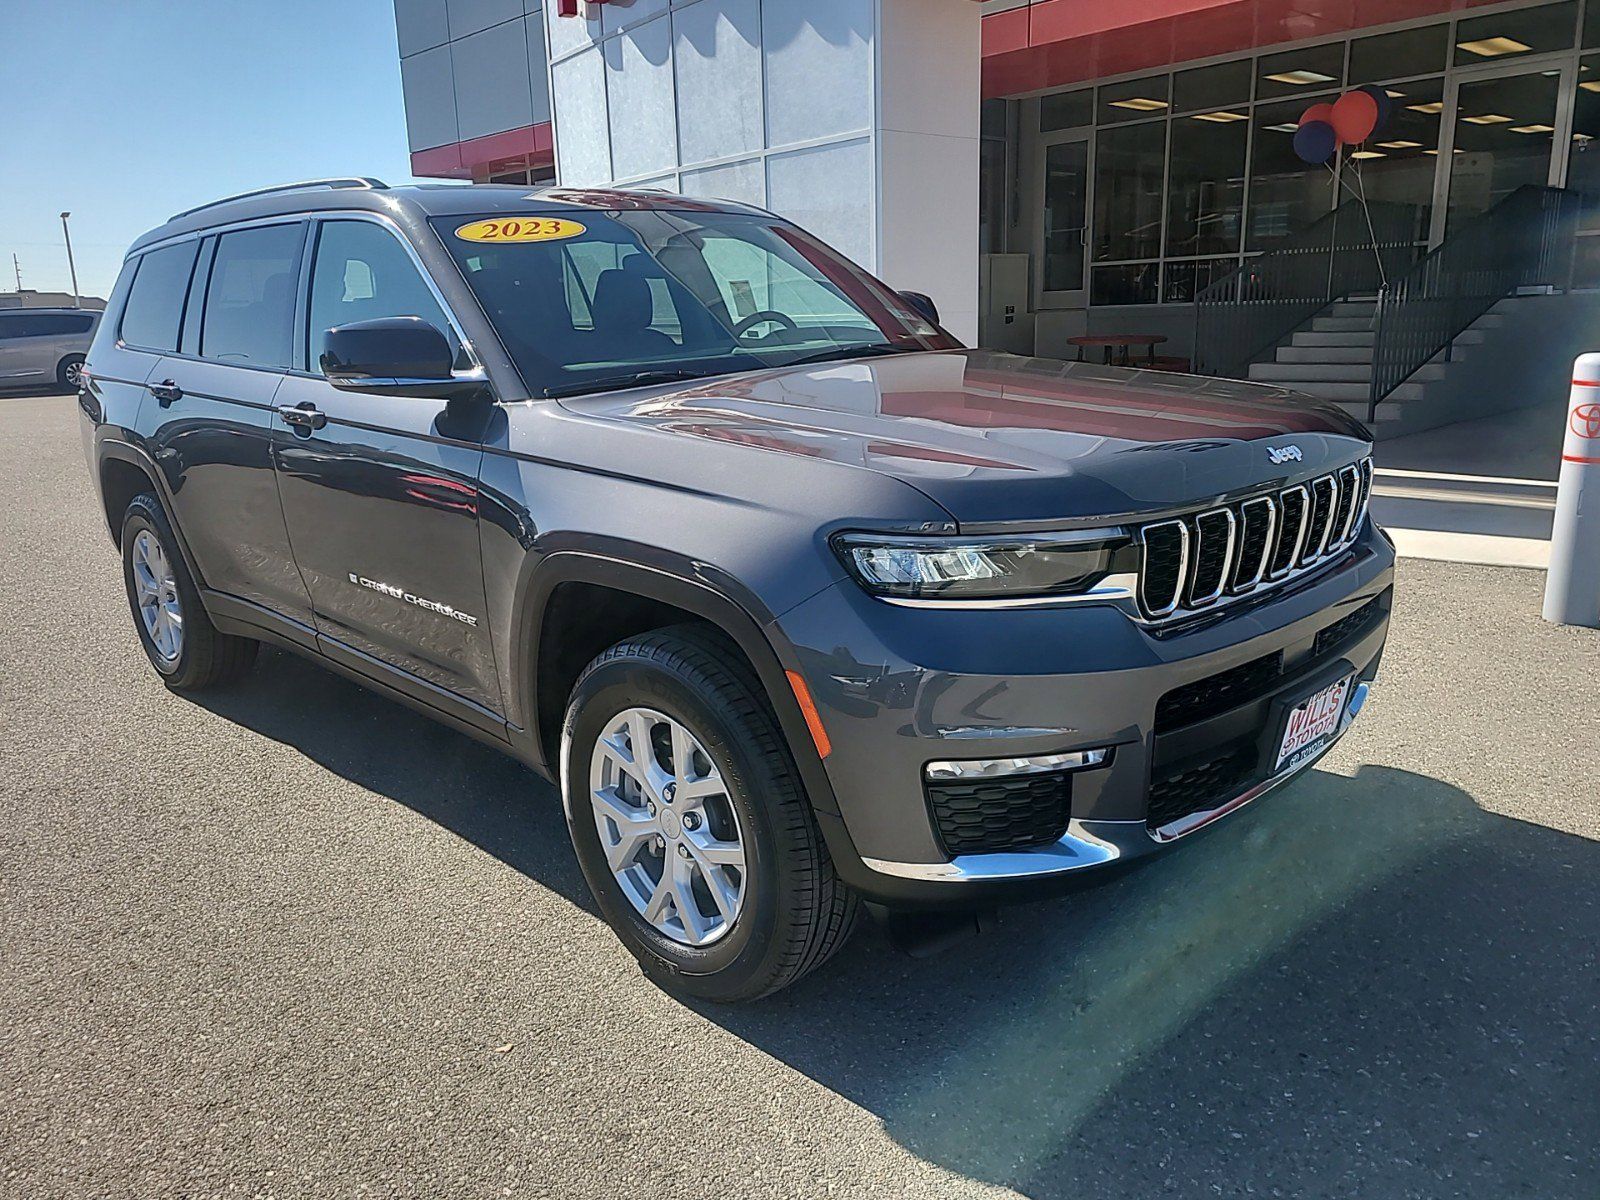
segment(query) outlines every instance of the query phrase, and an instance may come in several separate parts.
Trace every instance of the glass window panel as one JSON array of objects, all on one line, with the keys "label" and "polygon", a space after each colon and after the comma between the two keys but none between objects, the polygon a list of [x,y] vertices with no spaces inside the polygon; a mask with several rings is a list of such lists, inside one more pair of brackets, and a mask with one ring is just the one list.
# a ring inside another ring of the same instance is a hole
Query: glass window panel
[{"label": "glass window panel", "polygon": [[1048,95],[1041,98],[1040,119],[1040,132],[1084,127],[1093,124],[1094,105],[1092,88],[1077,91]]},{"label": "glass window panel", "polygon": [[1087,140],[1073,140],[1048,147],[1045,154],[1044,251],[1044,291],[1077,291],[1083,289],[1086,250],[1085,231],[1088,198]]},{"label": "glass window panel", "polygon": [[[1579,84],[1575,99],[1572,140],[1568,171],[1568,188],[1584,193],[1590,199],[1584,221],[1586,229],[1600,228],[1600,55],[1587,55],[1580,61]],[[1600,244],[1591,253],[1600,254]],[[1600,3],[1595,8],[1600,13]]]},{"label": "glass window panel", "polygon": [[1587,48],[1600,47],[1600,4],[1591,0],[1586,9],[1583,20],[1582,35],[1582,47]]},{"label": "glass window panel", "polygon": [[1161,254],[1162,192],[1167,122],[1155,122],[1100,131],[1097,137],[1095,167],[1095,261],[1153,258]]},{"label": "glass window panel", "polygon": [[1251,87],[1251,64],[1247,58],[1236,61],[1180,72],[1173,77],[1173,108],[1178,112],[1224,107],[1249,102]]},{"label": "glass window panel", "polygon": [[1299,49],[1262,57],[1257,61],[1258,99],[1308,94],[1338,86],[1342,82],[1345,46],[1342,42]]},{"label": "glass window panel", "polygon": [[1352,42],[1350,58],[1350,82],[1352,86],[1367,83],[1406,78],[1441,71],[1446,67],[1449,48],[1449,25],[1440,24],[1357,39]]},{"label": "glass window panel", "polygon": [[1351,159],[1369,200],[1418,206],[1417,238],[1425,240],[1430,218],[1439,143],[1443,81],[1436,79],[1408,82],[1389,88],[1396,107],[1389,123],[1356,153],[1367,156]]},{"label": "glass window panel", "polygon": [[1168,303],[1191,303],[1207,287],[1235,271],[1239,265],[1238,258],[1222,258],[1183,262],[1167,262],[1164,275],[1163,300]]},{"label": "glass window panel", "polygon": [[1453,230],[1459,222],[1483,212],[1522,185],[1547,183],[1550,169],[1559,77],[1535,73],[1462,83],[1459,88],[1454,155],[1452,159],[1449,198],[1449,228]]},{"label": "glass window panel", "polygon": [[137,348],[168,352],[176,350],[180,320],[199,244],[196,240],[148,252],[139,261],[120,325],[120,337],[126,344]]},{"label": "glass window panel", "polygon": [[980,113],[981,136],[986,137],[1003,138],[1007,137],[1007,117],[1008,101],[1001,99],[988,99],[981,102]]},{"label": "glass window panel", "polygon": [[1094,268],[1091,303],[1095,305],[1115,305],[1156,303],[1159,295],[1159,262],[1139,263]]},{"label": "glass window panel", "polygon": [[285,369],[291,365],[291,347],[300,252],[303,229],[298,223],[250,228],[224,234],[219,238],[206,295],[200,350],[201,356],[231,364]]},{"label": "glass window panel", "polygon": [[315,253],[309,303],[307,362],[315,368],[321,357],[325,332],[339,325],[382,318],[414,316],[425,320],[454,342],[450,324],[413,261],[394,235],[378,225],[363,221],[331,221],[322,225]]},{"label": "glass window panel", "polygon": [[1243,219],[1243,192],[1249,120],[1246,112],[1228,108],[1174,119],[1168,185],[1166,254],[1174,257],[1239,251]]},{"label": "glass window panel", "polygon": [[1169,107],[1170,76],[1162,75],[1144,79],[1103,86],[1098,91],[1098,120],[1104,125],[1165,114]]},{"label": "glass window panel", "polygon": [[1456,65],[1480,65],[1487,62],[1505,61],[1528,55],[1568,49],[1573,45],[1577,12],[1576,0],[1567,0],[1562,3],[1460,20],[1457,24],[1455,58]]},{"label": "glass window panel", "polygon": [[1006,177],[1007,143],[1003,140],[987,137],[980,140],[980,253],[999,253],[1003,250],[1006,206],[1009,190]]},{"label": "glass window panel", "polygon": [[1320,95],[1255,107],[1255,135],[1251,166],[1251,193],[1247,235],[1247,249],[1260,249],[1287,235],[1301,230],[1330,210],[1333,196],[1333,174],[1325,164],[1306,165],[1294,152],[1293,139],[1299,117],[1309,104],[1334,100],[1334,95]]}]

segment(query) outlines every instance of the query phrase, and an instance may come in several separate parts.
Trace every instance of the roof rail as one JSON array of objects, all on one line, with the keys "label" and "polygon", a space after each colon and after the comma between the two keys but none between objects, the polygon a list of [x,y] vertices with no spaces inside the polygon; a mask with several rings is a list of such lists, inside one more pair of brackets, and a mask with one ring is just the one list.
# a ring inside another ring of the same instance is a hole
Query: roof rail
[{"label": "roof rail", "polygon": [[388,185],[379,179],[368,177],[332,177],[271,186],[238,193],[183,210],[169,217],[169,222],[192,214],[235,201],[267,195],[320,188],[335,189],[387,189]]}]

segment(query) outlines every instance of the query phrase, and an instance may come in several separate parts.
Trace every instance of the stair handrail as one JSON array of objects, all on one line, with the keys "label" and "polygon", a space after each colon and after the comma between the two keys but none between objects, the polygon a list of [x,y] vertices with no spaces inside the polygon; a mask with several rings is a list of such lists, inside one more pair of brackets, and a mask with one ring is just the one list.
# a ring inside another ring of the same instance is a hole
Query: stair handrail
[{"label": "stair handrail", "polygon": [[1577,230],[1585,198],[1578,192],[1539,185],[1523,185],[1454,232],[1384,289],[1376,310],[1367,422],[1375,422],[1378,405],[1423,367],[1443,353],[1448,360],[1455,340],[1497,303],[1519,289],[1546,286],[1570,290]]},{"label": "stair handrail", "polygon": [[1350,199],[1200,291],[1196,297],[1195,371],[1204,375],[1242,376],[1255,361],[1331,303],[1356,294],[1377,294],[1385,278],[1401,274],[1416,255],[1422,209],[1414,204],[1374,202],[1365,206],[1357,199]]}]

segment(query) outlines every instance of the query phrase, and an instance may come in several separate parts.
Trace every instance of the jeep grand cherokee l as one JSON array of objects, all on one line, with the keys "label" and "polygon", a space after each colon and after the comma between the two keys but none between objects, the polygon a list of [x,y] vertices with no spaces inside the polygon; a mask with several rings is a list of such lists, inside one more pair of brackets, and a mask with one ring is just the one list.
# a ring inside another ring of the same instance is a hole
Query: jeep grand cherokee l
[{"label": "jeep grand cherokee l", "polygon": [[178,691],[221,684],[248,669],[261,641],[288,647],[507,751],[558,782],[577,856],[602,913],[649,974],[685,992],[722,1001],[751,999],[789,984],[838,949],[865,898],[895,910],[972,908],[1054,891],[1176,842],[1302,771],[1345,731],[1377,669],[1391,608],[1392,550],[1368,518],[1369,435],[1340,411],[1255,385],[966,350],[940,328],[928,298],[894,292],[793,224],[747,206],[651,193],[457,186],[394,188],[355,178],[269,190],[183,212],[132,247],[85,369],[84,444],[123,571],[135,629],[155,670]]}]

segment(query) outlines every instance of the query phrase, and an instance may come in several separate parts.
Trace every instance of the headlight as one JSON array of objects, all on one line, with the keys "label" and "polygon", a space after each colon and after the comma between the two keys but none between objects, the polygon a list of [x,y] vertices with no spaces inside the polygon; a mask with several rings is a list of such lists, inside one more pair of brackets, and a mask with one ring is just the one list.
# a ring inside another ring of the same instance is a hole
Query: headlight
[{"label": "headlight", "polygon": [[1044,597],[1084,594],[1114,573],[1138,569],[1128,556],[1134,553],[1130,538],[1119,532],[1090,535],[1045,535],[1000,539],[907,538],[866,535],[843,535],[834,542],[846,565],[868,591],[889,597],[951,600]]}]

